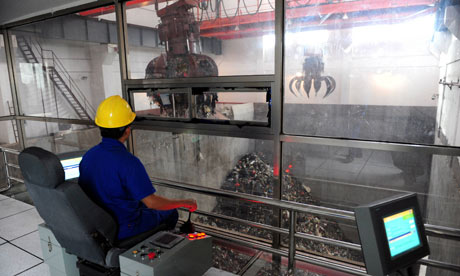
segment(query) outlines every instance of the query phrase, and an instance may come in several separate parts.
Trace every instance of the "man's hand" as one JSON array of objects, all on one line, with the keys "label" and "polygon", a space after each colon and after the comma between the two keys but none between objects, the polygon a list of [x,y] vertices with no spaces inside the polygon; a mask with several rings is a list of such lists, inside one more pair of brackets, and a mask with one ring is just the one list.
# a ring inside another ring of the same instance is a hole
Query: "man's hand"
[{"label": "man's hand", "polygon": [[197,210],[197,205],[196,200],[192,199],[187,199],[183,200],[183,207],[188,208],[190,212],[195,212],[193,211]]},{"label": "man's hand", "polygon": [[169,210],[178,208],[182,207],[187,208],[190,212],[194,212],[197,208],[197,204],[195,200],[193,199],[170,199],[152,194],[142,199],[142,202],[149,208],[157,210]]}]

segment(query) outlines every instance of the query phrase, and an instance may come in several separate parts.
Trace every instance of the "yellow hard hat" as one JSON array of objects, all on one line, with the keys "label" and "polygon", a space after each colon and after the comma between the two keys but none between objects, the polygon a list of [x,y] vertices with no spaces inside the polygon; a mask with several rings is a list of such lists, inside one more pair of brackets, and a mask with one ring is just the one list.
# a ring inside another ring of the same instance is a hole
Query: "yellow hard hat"
[{"label": "yellow hard hat", "polygon": [[100,104],[97,110],[95,121],[96,125],[100,127],[107,128],[119,128],[128,125],[134,121],[136,114],[132,110],[128,102],[123,99],[120,96],[116,95],[107,98]]}]

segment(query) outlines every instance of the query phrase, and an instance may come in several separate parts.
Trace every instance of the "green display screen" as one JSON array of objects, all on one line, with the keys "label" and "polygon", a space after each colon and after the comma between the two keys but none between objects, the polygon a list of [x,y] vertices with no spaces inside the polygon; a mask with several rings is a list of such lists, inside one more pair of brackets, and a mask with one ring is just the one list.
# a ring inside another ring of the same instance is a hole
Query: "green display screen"
[{"label": "green display screen", "polygon": [[411,209],[383,218],[384,224],[385,229],[391,256],[392,258],[398,255],[408,251],[420,245],[420,239],[417,230],[413,209]]}]

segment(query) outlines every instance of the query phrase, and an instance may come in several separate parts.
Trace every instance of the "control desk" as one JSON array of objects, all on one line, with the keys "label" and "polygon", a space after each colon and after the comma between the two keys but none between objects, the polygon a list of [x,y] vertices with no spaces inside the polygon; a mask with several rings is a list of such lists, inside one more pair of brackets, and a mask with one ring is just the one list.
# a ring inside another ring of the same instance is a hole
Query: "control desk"
[{"label": "control desk", "polygon": [[212,265],[212,238],[204,233],[200,233],[181,235],[175,234],[171,232],[162,231],[157,233],[151,237],[136,245],[119,256],[121,275],[138,276],[202,276]]}]

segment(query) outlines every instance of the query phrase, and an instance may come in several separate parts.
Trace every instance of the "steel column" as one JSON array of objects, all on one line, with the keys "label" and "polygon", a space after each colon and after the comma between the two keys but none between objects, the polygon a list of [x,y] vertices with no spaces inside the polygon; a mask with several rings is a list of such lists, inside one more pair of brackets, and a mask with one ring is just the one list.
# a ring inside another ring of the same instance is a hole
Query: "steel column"
[{"label": "steel column", "polygon": [[[13,46],[12,44],[10,31],[4,29],[3,34],[5,45],[6,58],[7,64],[13,104],[14,110],[16,116],[22,114],[23,114],[20,103],[20,98],[18,88],[18,84],[16,78],[16,68],[14,54]],[[16,123],[18,132],[19,143],[21,148],[25,148],[25,131],[24,122],[16,119]]]},{"label": "steel column", "polygon": [[[129,79],[128,49],[128,33],[126,11],[126,2],[122,2],[115,0],[115,6],[117,26],[119,58],[120,64],[121,85],[122,91],[122,96],[126,101],[130,102],[129,94],[126,86],[125,81]],[[130,135],[127,141],[127,147],[130,152],[134,154],[134,148],[133,135]],[[130,103],[132,107],[134,103]]]},{"label": "steel column", "polygon": [[294,275],[295,265],[295,258],[296,246],[295,242],[296,224],[296,217],[297,213],[294,211],[292,209],[289,213],[289,236],[288,257],[288,274],[290,275]]},{"label": "steel column", "polygon": [[[272,91],[271,118],[272,119],[271,123],[273,131],[273,141],[274,145],[273,152],[273,198],[279,200],[282,198],[282,147],[280,138],[282,133],[283,95],[284,69],[283,59],[284,55],[284,0],[275,0],[275,55],[274,70],[275,74],[274,83],[274,87]],[[282,210],[279,208],[274,208],[274,213],[272,221],[272,226],[281,227],[281,214]],[[273,248],[280,248],[281,236],[278,234],[273,233]],[[272,261],[280,261],[280,259],[275,259]]]}]

